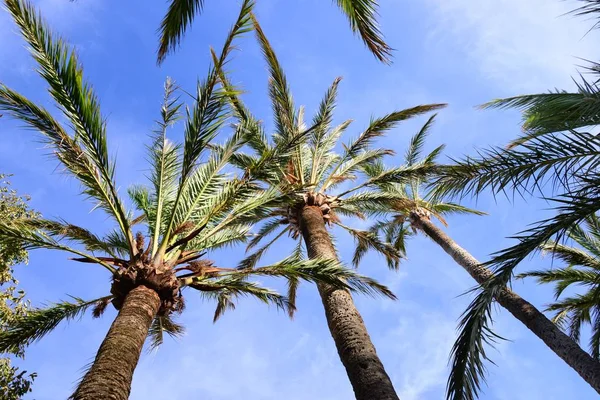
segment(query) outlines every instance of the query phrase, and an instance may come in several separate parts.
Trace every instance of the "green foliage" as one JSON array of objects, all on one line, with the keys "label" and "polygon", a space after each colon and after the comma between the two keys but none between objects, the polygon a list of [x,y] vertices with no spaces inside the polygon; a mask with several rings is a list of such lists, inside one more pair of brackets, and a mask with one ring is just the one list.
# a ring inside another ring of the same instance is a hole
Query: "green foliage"
[{"label": "green foliage", "polygon": [[[10,324],[19,318],[26,316],[30,305],[25,299],[25,293],[21,290],[17,290],[18,281],[13,277],[13,265],[21,263],[26,263],[28,258],[26,250],[17,244],[0,244],[0,331],[4,330]],[[27,371],[21,371],[16,367],[12,366],[10,358],[0,358],[0,398],[8,400],[17,400],[31,391],[31,386],[36,376],[35,372],[28,375]],[[37,213],[29,208],[28,204],[29,198],[19,196],[15,190],[10,188],[10,182],[6,180],[7,175],[0,174],[0,220],[8,220],[37,217]],[[23,349],[20,345],[10,352],[20,357],[24,356]]]},{"label": "green foliage", "polygon": [[[347,17],[353,32],[358,33],[368,48],[377,59],[386,63],[391,63],[392,48],[386,44],[376,21],[378,4],[376,0],[337,0],[337,5]],[[169,52],[174,51],[180,43],[184,34],[196,16],[200,14],[204,7],[204,0],[171,0],[166,14],[161,22],[160,29],[160,37],[157,60],[159,64],[163,62]],[[252,2],[246,2],[249,9],[253,6]]]}]

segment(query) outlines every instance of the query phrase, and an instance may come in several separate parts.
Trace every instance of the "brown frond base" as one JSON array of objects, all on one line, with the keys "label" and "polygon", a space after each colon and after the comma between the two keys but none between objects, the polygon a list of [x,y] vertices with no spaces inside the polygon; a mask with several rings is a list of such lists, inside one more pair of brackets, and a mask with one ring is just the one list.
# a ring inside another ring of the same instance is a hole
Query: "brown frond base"
[{"label": "brown frond base", "polygon": [[299,223],[300,219],[300,215],[304,207],[314,207],[319,208],[324,221],[328,225],[339,221],[339,217],[335,213],[330,205],[335,198],[322,193],[309,192],[302,194],[302,199],[293,206],[288,208],[286,217],[281,223],[289,223],[292,227],[292,231],[291,235],[296,239],[301,235],[301,228]]},{"label": "brown frond base", "polygon": [[113,278],[111,289],[111,293],[115,296],[112,302],[116,309],[120,310],[125,298],[130,291],[139,286],[143,285],[155,291],[161,300],[161,305],[158,314],[164,315],[174,311],[179,313],[183,307],[183,302],[181,297],[179,284],[174,272],[171,268],[158,268],[143,264],[137,266],[119,269]]}]

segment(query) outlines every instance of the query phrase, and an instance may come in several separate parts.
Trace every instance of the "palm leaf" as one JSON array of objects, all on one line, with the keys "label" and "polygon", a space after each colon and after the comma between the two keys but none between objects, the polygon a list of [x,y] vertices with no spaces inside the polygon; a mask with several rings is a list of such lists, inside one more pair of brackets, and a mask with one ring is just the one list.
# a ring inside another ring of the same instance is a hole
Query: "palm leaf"
[{"label": "palm leaf", "polygon": [[27,315],[19,317],[0,333],[0,352],[12,352],[41,338],[56,328],[57,325],[64,320],[72,320],[80,316],[89,308],[106,299],[109,299],[113,296],[108,296],[90,301],[85,301],[78,298],[74,298],[75,302],[61,302],[45,308],[40,308],[29,311]]},{"label": "palm leaf", "polygon": [[386,44],[380,31],[376,20],[377,12],[377,0],[337,0],[337,4],[346,15],[354,32],[358,32],[363,41],[376,58],[380,61],[387,63],[391,63],[392,48]]},{"label": "palm leaf", "polygon": [[[57,156],[64,163],[80,166],[75,172],[73,168],[69,168],[86,188],[86,193],[99,201],[103,208],[116,219],[124,234],[131,237],[131,255],[134,251],[133,240],[124,208],[118,195],[114,181],[114,162],[109,158],[106,140],[105,124],[100,112],[99,105],[91,87],[83,79],[83,73],[75,52],[66,45],[61,38],[52,34],[41,17],[27,0],[5,0],[6,7],[19,27],[24,38],[30,46],[30,52],[40,67],[39,71],[50,87],[50,93],[71,124],[75,132],[75,143],[60,144],[57,136],[64,136],[61,130],[42,131],[46,135],[51,134],[50,139],[60,151],[62,146],[71,147]],[[17,102],[21,112],[30,113],[33,109],[24,109],[27,104],[21,96],[12,96],[2,87],[4,94],[0,97],[10,97]],[[80,143],[83,145],[79,156],[84,156],[85,160],[74,160]],[[39,110],[35,110],[36,118],[42,116]],[[14,113],[17,117],[21,113]]]},{"label": "palm leaf", "polygon": [[157,348],[164,343],[164,335],[165,333],[174,338],[184,335],[185,329],[182,325],[175,323],[171,315],[159,315],[154,318],[149,330],[148,336],[151,341],[150,346],[150,350],[158,349]]}]

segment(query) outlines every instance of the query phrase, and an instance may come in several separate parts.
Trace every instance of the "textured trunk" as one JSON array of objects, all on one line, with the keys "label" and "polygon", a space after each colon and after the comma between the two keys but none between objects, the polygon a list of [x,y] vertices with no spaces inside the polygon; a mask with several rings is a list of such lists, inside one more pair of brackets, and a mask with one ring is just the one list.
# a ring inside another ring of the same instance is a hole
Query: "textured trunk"
[{"label": "textured trunk", "polygon": [[[508,288],[496,297],[496,301],[507,310],[537,336],[600,394],[600,363],[595,360],[533,305]],[[430,221],[412,212],[411,221],[414,227],[424,232],[461,266],[481,285],[494,274],[490,270],[484,267],[471,255],[461,247]]]},{"label": "textured trunk", "polygon": [[91,367],[84,377],[76,391],[71,398],[75,400],[125,400],[129,398],[133,373],[138,361],[151,324],[160,307],[160,299],[156,292],[144,286],[139,286],[129,292],[119,312],[103,342]]},{"label": "textured trunk", "polygon": [[[320,284],[318,288],[322,299],[329,328],[336,345],[340,358],[346,370],[357,400],[399,400],[391,381],[385,370],[365,327],[363,320],[355,306],[351,295],[348,291],[333,288],[329,286]],[[305,206],[300,213],[300,224],[303,236],[306,243],[309,258],[316,258],[337,259],[337,255],[325,226],[323,216],[318,206]]]}]

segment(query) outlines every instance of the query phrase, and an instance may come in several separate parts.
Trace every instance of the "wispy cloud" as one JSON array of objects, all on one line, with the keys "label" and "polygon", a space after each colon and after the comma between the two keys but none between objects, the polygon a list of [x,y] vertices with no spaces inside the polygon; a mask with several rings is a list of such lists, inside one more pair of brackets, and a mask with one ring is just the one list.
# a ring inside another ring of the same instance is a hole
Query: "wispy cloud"
[{"label": "wispy cloud", "polygon": [[519,0],[479,1],[463,0],[427,0],[428,6],[437,17],[437,28],[432,34],[436,42],[457,41],[472,65],[479,69],[484,76],[494,80],[506,89],[519,92],[544,91],[549,89],[548,81],[560,87],[571,87],[570,77],[576,73],[577,57],[592,59],[596,51],[596,42],[593,38],[594,34],[584,37],[592,24],[566,14],[581,4],[573,1]]}]

